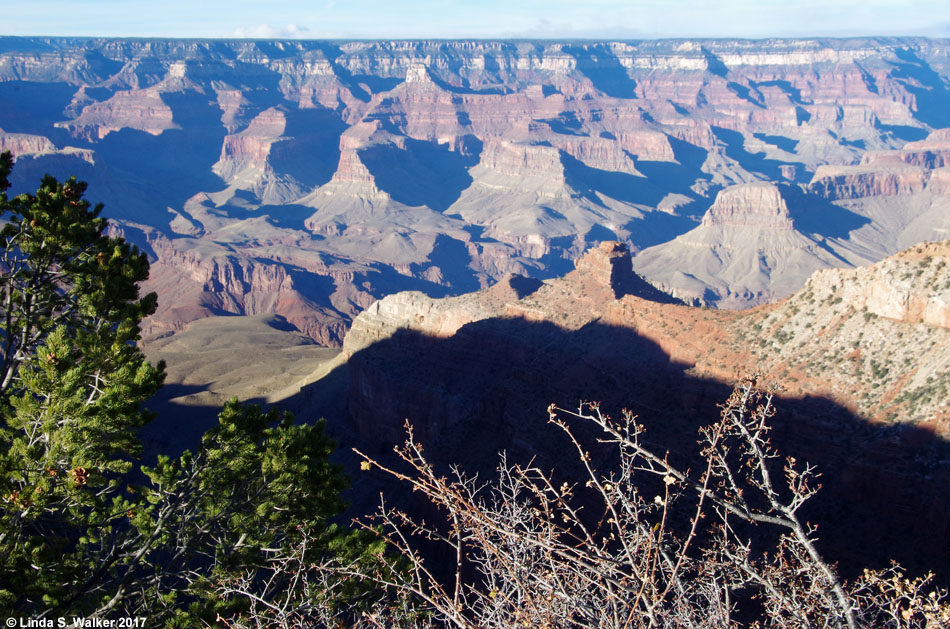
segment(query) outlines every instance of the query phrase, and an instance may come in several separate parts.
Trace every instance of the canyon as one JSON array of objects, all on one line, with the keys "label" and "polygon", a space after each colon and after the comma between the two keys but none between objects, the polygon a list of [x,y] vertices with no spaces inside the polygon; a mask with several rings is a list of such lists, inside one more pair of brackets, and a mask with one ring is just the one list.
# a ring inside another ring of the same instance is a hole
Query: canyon
[{"label": "canyon", "polygon": [[481,41],[243,41],[0,37],[0,149],[15,153],[14,193],[29,190],[44,172],[87,180],[90,199],[103,202],[114,229],[149,253],[153,273],[145,289],[160,293],[160,310],[146,323],[146,342],[179,331],[196,318],[227,315],[278,315],[321,345],[339,348],[355,316],[382,297],[409,289],[440,298],[476,291],[516,274],[541,280],[562,276],[592,244],[621,240],[633,255],[632,266],[650,284],[689,304],[743,309],[792,295],[817,269],[867,266],[921,241],[945,239],[950,231],[950,43],[926,39],[678,40],[626,42]]},{"label": "canyon", "polygon": [[[560,454],[572,448],[548,421],[548,405],[570,409],[585,401],[597,402],[602,411],[616,417],[628,407],[643,426],[646,444],[685,466],[693,462],[696,429],[712,422],[735,381],[751,373],[764,385],[778,385],[771,441],[781,454],[814,464],[822,473],[822,496],[810,514],[823,529],[822,539],[842,562],[886,562],[885,557],[898,557],[906,565],[927,566],[943,575],[950,561],[945,543],[950,506],[945,497],[950,485],[950,272],[950,241],[921,243],[866,268],[819,270],[790,298],[741,311],[694,308],[644,291],[652,288],[634,273],[627,244],[607,241],[591,249],[566,276],[542,282],[512,275],[484,291],[436,300],[418,292],[405,292],[382,299],[356,317],[342,347],[348,374],[346,422],[351,431],[346,440],[383,458],[405,438],[407,424],[435,463],[490,477],[499,452],[505,451],[508,462],[527,462],[571,476],[570,465]],[[596,463],[597,441],[580,426],[571,427],[587,437]]]},{"label": "canyon", "polygon": [[[822,490],[800,510],[821,550],[848,579],[896,560],[913,574],[935,573],[938,585],[950,585],[950,215],[950,41],[903,38],[603,42],[509,41],[241,41],[0,37],[0,148],[16,155],[13,194],[30,191],[44,172],[89,181],[88,199],[104,203],[110,230],[146,251],[152,272],[142,289],[158,292],[159,310],[145,322],[141,346],[149,360],[167,362],[166,385],[147,404],[157,419],[141,430],[145,460],[195,447],[228,398],[289,410],[305,423],[323,418],[338,446],[332,456],[353,480],[340,523],[371,513],[383,498],[432,523],[445,516],[360,461],[353,448],[399,470],[394,451],[410,430],[440,475],[462,470],[479,485],[495,477],[500,460],[537,469],[557,486],[584,477],[570,441],[551,423],[556,411],[590,403],[609,416],[635,413],[644,445],[682,469],[704,469],[695,437],[715,420],[736,381],[750,377],[774,391],[776,413],[769,421],[777,475],[786,457],[817,471]],[[587,464],[604,471],[616,462],[591,425],[571,424]]]},{"label": "canyon", "polygon": [[[829,471],[827,497],[814,514],[828,528],[822,539],[844,563],[880,548],[915,569],[947,569],[949,453],[950,341],[950,42],[930,39],[688,40],[628,42],[478,41],[193,41],[0,37],[0,148],[16,155],[13,193],[28,191],[45,172],[89,181],[88,198],[104,204],[111,229],[148,253],[152,274],[143,288],[159,294],[159,309],[144,325],[143,347],[152,360],[169,360],[169,382],[152,406],[164,416],[145,437],[149,448],[164,452],[194,442],[227,396],[282,405],[309,419],[324,415],[339,441],[382,456],[403,439],[407,419],[437,463],[491,473],[499,451],[560,470],[564,445],[546,423],[546,407],[599,399],[606,412],[636,411],[652,443],[687,464],[696,429],[714,419],[734,380],[749,373],[781,387],[774,437],[782,451]],[[363,478],[353,497],[358,509],[374,495],[374,480]]]}]

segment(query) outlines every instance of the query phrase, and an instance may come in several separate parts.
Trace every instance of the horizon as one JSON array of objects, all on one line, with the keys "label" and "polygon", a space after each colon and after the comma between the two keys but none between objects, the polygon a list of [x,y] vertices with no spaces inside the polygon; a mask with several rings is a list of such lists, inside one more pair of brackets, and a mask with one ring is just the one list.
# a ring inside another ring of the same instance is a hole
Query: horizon
[{"label": "horizon", "polygon": [[821,0],[759,0],[724,0],[714,5],[706,0],[683,0],[673,3],[656,0],[594,0],[582,6],[568,0],[486,0],[476,5],[458,0],[406,0],[396,3],[379,0],[354,0],[343,5],[335,0],[310,3],[299,0],[276,0],[263,9],[257,2],[212,0],[199,5],[183,0],[156,3],[112,0],[41,0],[26,5],[0,0],[5,22],[0,35],[26,37],[258,40],[300,39],[305,40],[543,40],[772,39],[909,37],[950,38],[950,4],[936,0],[840,0],[832,4]]},{"label": "horizon", "polygon": [[617,37],[574,36],[524,37],[509,36],[489,37],[445,37],[441,36],[423,37],[271,37],[235,37],[140,35],[54,35],[44,34],[12,35],[0,33],[0,39],[92,40],[144,40],[239,42],[377,42],[381,41],[424,42],[442,41],[447,42],[546,42],[554,43],[565,42],[644,42],[737,41],[761,42],[765,41],[846,40],[909,40],[920,39],[937,41],[942,40],[950,41],[950,34],[941,36],[927,35],[899,35],[877,34],[843,35],[817,35],[745,37],[737,36],[669,36],[621,38]]}]

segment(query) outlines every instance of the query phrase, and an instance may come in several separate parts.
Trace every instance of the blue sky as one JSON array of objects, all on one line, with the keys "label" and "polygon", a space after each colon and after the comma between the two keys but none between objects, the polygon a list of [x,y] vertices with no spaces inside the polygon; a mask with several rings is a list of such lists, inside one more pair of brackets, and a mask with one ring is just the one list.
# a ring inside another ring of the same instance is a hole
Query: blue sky
[{"label": "blue sky", "polygon": [[906,35],[950,37],[950,0],[459,0],[175,0],[153,1],[123,0],[0,0],[0,35],[189,37],[330,38],[581,38],[728,37]]}]

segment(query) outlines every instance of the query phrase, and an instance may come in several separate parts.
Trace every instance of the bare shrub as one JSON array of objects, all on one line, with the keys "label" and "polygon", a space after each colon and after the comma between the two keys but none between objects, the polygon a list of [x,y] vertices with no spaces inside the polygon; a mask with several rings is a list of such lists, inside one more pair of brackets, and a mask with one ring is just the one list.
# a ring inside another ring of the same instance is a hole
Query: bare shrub
[{"label": "bare shrub", "polygon": [[[395,451],[409,467],[403,472],[364,455],[364,470],[372,466],[411,486],[444,515],[444,521],[428,522],[382,500],[376,516],[362,526],[378,531],[396,554],[379,556],[380,564],[391,568],[358,574],[416,602],[418,614],[410,620],[400,605],[398,619],[381,607],[361,621],[369,625],[405,624],[468,627],[719,627],[736,625],[782,627],[936,627],[950,624],[947,592],[931,587],[932,575],[909,580],[897,566],[878,572],[868,571],[854,583],[845,583],[815,547],[815,530],[799,517],[800,508],[819,490],[815,468],[778,455],[769,441],[769,421],[774,413],[773,394],[749,378],[739,383],[723,406],[719,420],[700,431],[701,470],[680,469],[643,444],[644,427],[627,411],[618,421],[605,415],[596,404],[583,404],[576,411],[550,407],[550,422],[566,432],[585,474],[576,482],[559,482],[535,465],[517,465],[501,456],[497,479],[488,483],[454,468],[448,477],[435,470],[407,425],[408,441]],[[614,464],[602,470],[577,436],[579,423],[597,428],[600,444],[614,451]],[[427,566],[433,543],[442,546],[453,559],[449,570]]]}]

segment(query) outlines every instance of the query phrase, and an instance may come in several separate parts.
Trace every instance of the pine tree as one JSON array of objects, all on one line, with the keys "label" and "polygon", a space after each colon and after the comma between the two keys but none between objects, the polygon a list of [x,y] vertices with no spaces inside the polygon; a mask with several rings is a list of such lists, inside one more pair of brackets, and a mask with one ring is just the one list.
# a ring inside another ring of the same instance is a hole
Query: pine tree
[{"label": "pine tree", "polygon": [[[155,417],[141,405],[157,391],[164,377],[164,365],[151,366],[137,347],[142,319],[156,310],[156,295],[140,297],[137,284],[148,277],[147,256],[121,238],[108,236],[101,204],[93,207],[83,197],[87,185],[72,178],[63,183],[47,175],[35,195],[5,196],[13,158],[6,152],[0,158],[0,290],[0,613],[21,616],[119,613],[182,626],[214,621],[218,614],[235,617],[252,602],[294,591],[294,600],[307,604],[319,592],[303,591],[275,567],[274,557],[292,555],[305,543],[307,550],[300,558],[308,565],[351,562],[374,551],[364,534],[352,533],[329,522],[344,507],[339,495],[346,483],[338,468],[327,461],[333,445],[320,425],[295,425],[289,416],[229,402],[221,412],[219,425],[208,432],[197,449],[177,457],[159,456],[156,466],[135,465],[143,453],[137,431]],[[332,612],[338,602],[325,601],[322,609]],[[324,587],[334,579],[321,572]],[[228,586],[240,578],[241,589]]]},{"label": "pine tree", "polygon": [[[102,205],[92,207],[83,197],[87,185],[72,178],[62,183],[47,175],[35,194],[0,199],[6,223],[0,233],[2,248],[0,288],[0,419],[0,568],[6,588],[0,592],[0,603],[57,606],[89,578],[90,563],[102,560],[103,540],[114,535],[116,522],[123,516],[125,481],[142,449],[136,433],[152,417],[140,404],[156,392],[164,377],[162,365],[153,368],[135,346],[141,320],[156,309],[155,294],[139,298],[137,284],[149,275],[146,256],[121,239],[105,235],[106,221],[100,217]],[[6,191],[12,160],[8,152],[0,158],[0,188]]]}]

